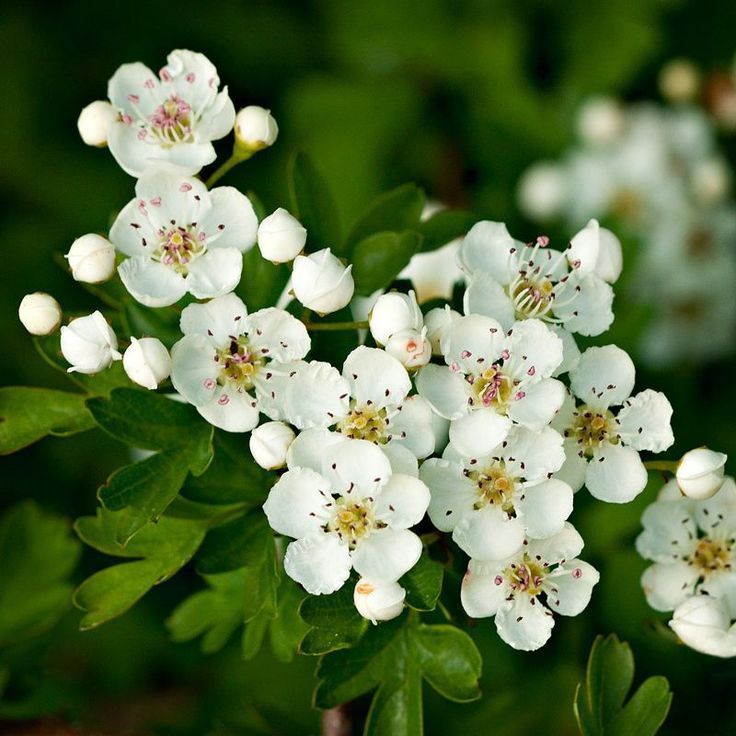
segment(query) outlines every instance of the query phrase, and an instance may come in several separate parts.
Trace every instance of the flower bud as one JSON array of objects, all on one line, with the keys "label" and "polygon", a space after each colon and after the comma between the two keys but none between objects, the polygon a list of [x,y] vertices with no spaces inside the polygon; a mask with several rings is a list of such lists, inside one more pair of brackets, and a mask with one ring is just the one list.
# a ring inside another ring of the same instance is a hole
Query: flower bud
[{"label": "flower bud", "polygon": [[723,600],[707,595],[698,594],[688,598],[675,609],[669,625],[684,644],[701,653],[722,657],[736,657],[736,626],[731,626],[730,617]]},{"label": "flower bud", "polygon": [[256,463],[261,467],[267,470],[279,469],[286,465],[288,451],[296,436],[293,430],[285,423],[278,421],[271,421],[261,425],[252,431],[249,442],[250,451]]},{"label": "flower bud", "polygon": [[443,355],[440,343],[443,335],[446,329],[456,318],[461,316],[457,311],[453,310],[448,306],[431,309],[424,317],[424,324],[427,330],[427,336],[431,345],[432,354],[438,356]]},{"label": "flower bud", "polygon": [[716,494],[722,486],[724,477],[724,468],[727,458],[725,454],[702,447],[686,452],[679,462],[676,473],[676,481],[682,493],[686,496],[695,500],[705,500]]},{"label": "flower bud", "polygon": [[431,360],[432,352],[432,347],[426,335],[427,331],[426,327],[421,330],[404,330],[393,334],[385,346],[385,351],[397,359],[409,370],[416,369],[426,365]]},{"label": "flower bud", "polygon": [[624,117],[619,103],[614,99],[606,97],[595,97],[584,103],[578,114],[577,123],[578,133],[583,141],[590,144],[602,146],[611,143],[622,133],[624,125]]},{"label": "flower bud", "polygon": [[528,216],[534,219],[545,221],[549,220],[559,215],[562,208],[565,196],[565,177],[559,165],[552,162],[541,162],[532,166],[524,172],[518,184],[517,197],[520,209]]},{"label": "flower bud", "polygon": [[61,350],[64,357],[71,366],[67,372],[78,372],[86,374],[98,373],[111,365],[114,360],[120,360],[122,356],[117,349],[117,340],[113,330],[98,310],[92,314],[74,319],[66,326],[61,326]]},{"label": "flower bud", "polygon": [[421,311],[418,306],[414,290],[407,294],[393,291],[379,296],[374,305],[369,316],[369,325],[371,334],[378,345],[385,345],[393,334],[407,330],[420,330],[423,324],[423,319]]},{"label": "flower bud", "polygon": [[276,263],[283,263],[291,261],[302,251],[306,242],[307,232],[300,222],[285,209],[279,208],[261,222],[258,228],[257,242],[262,256],[267,260]]},{"label": "flower bud", "polygon": [[47,335],[53,333],[61,323],[62,312],[59,304],[51,295],[41,292],[36,292],[24,296],[19,306],[18,315],[21,322],[29,333],[35,335]]},{"label": "flower bud", "polygon": [[115,110],[109,102],[99,100],[91,103],[81,110],[77,123],[78,130],[84,143],[91,146],[100,147],[107,147],[108,132],[116,116]]},{"label": "flower bud", "polygon": [[275,119],[271,116],[270,111],[259,106],[247,106],[239,111],[236,116],[234,129],[235,131],[236,145],[240,148],[251,154],[273,145],[278,135],[278,126]]},{"label": "flower bud", "polygon": [[331,253],[331,249],[327,248],[306,256],[297,256],[293,263],[292,286],[294,294],[299,302],[320,314],[332,313],[344,307],[349,303],[354,291],[354,281],[351,273],[352,266],[345,267],[340,260]]},{"label": "flower bud", "polygon": [[661,69],[658,81],[661,94],[668,101],[674,103],[684,103],[693,101],[698,93],[700,85],[700,74],[693,63],[684,59],[674,59],[669,62]]},{"label": "flower bud", "polygon": [[74,278],[77,281],[88,283],[101,283],[111,278],[115,272],[115,247],[105,238],[96,234],[86,234],[75,240],[66,256]]},{"label": "flower bud", "polygon": [[584,228],[574,235],[570,242],[567,252],[569,262],[582,273],[593,273],[609,283],[614,283],[620,276],[623,264],[622,248],[620,240],[609,230],[600,226],[597,220],[591,219]]},{"label": "flower bud", "polygon": [[161,382],[168,378],[171,372],[171,358],[167,349],[159,339],[152,337],[146,337],[139,339],[131,337],[131,343],[123,355],[123,367],[129,378],[135,383],[151,390],[156,389]]},{"label": "flower bud", "polygon": [[731,179],[729,170],[723,159],[711,158],[702,161],[695,166],[691,176],[691,185],[693,193],[700,204],[713,205],[723,201],[728,194],[731,186]]},{"label": "flower bud", "polygon": [[375,624],[379,621],[388,621],[400,615],[403,609],[406,592],[404,588],[396,582],[386,582],[372,581],[362,577],[356,585],[354,591],[354,603],[359,614]]}]

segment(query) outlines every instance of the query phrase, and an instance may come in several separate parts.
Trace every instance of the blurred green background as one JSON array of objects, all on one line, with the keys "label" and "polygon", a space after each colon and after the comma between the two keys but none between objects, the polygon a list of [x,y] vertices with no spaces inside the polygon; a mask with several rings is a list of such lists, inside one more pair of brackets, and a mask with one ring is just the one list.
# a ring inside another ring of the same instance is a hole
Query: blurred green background
[{"label": "blurred green background", "polygon": [[[81,233],[106,230],[116,210],[130,198],[134,184],[105,151],[84,147],[77,135],[75,118],[88,101],[105,97],[106,82],[119,64],[139,59],[156,70],[173,47],[192,48],[211,57],[237,106],[256,103],[272,109],[282,130],[276,147],[231,173],[226,183],[257,192],[269,210],[287,203],[285,173],[289,155],[299,146],[311,154],[334,188],[343,224],[348,225],[377,193],[406,181],[417,181],[432,198],[508,223],[512,232],[530,240],[537,232],[515,209],[515,184],[525,168],[538,158],[558,156],[572,141],[575,110],[587,95],[606,92],[629,100],[657,98],[657,70],[672,56],[687,56],[707,71],[729,67],[736,51],[736,9],[732,2],[590,1],[482,2],[424,0],[221,2],[108,5],[87,1],[45,5],[5,3],[0,13],[0,43],[5,61],[0,79],[0,169],[2,266],[0,272],[1,383],[67,387],[64,378],[43,364],[16,318],[17,305],[24,294],[37,289],[52,292],[68,311],[88,309],[95,303],[53,260]],[[193,571],[183,572],[122,618],[88,634],[77,632],[79,614],[71,609],[55,627],[4,648],[0,654],[0,733],[57,733],[24,729],[23,722],[70,724],[104,734],[301,734],[318,732],[318,715],[309,708],[314,661],[304,658],[283,666],[264,650],[255,662],[242,663],[236,642],[217,656],[204,657],[195,646],[170,643],[163,622],[179,601],[201,585]],[[596,504],[580,495],[573,519],[587,541],[586,558],[601,569],[602,579],[587,613],[573,620],[559,620],[551,644],[535,656],[516,653],[500,643],[490,622],[480,622],[472,632],[484,655],[483,700],[467,706],[450,705],[426,691],[427,734],[575,734],[571,700],[594,634],[614,631],[633,645],[639,676],[665,674],[675,690],[674,706],[664,734],[736,733],[736,664],[704,658],[676,645],[645,604],[637,579],[645,566],[633,549],[640,513],[656,492],[654,486],[626,508]],[[69,519],[95,510],[95,490],[113,469],[127,461],[126,449],[98,433],[62,440],[49,439],[0,462],[0,509],[29,498]],[[697,368],[685,364],[667,372],[639,372],[638,385],[665,390],[674,406],[675,453],[703,443],[736,455],[736,363],[732,360]],[[100,564],[100,558],[86,549],[74,577],[78,581]],[[626,321],[628,303],[620,297],[615,307],[619,324]],[[636,347],[620,329],[615,338],[627,350]],[[721,142],[734,164],[736,147],[726,138]]]}]

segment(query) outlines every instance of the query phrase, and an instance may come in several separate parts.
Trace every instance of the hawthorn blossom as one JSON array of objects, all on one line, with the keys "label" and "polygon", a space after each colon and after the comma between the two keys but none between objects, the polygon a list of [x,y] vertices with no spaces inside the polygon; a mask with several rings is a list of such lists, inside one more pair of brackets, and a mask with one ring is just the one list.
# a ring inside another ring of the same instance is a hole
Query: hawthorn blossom
[{"label": "hawthorn blossom", "polygon": [[242,268],[242,253],[254,245],[258,226],[256,215],[248,198],[232,187],[219,187],[209,191],[201,181],[186,176],[182,169],[170,166],[159,166],[143,175],[136,184],[136,197],[123,208],[110,230],[110,240],[120,252],[129,257],[117,267],[120,278],[133,297],[146,306],[159,307],[171,305],[188,293],[200,299],[222,296],[233,290],[240,280]]},{"label": "hawthorn blossom", "polygon": [[278,533],[295,539],[286,549],[283,566],[287,574],[313,595],[333,593],[348,580],[352,568],[371,581],[395,582],[415,565],[421,554],[422,544],[418,536],[408,529],[422,520],[429,502],[429,492],[422,482],[411,476],[392,473],[388,459],[377,446],[365,440],[349,440],[342,438],[330,446],[313,453],[301,452],[299,466],[289,462],[288,469],[271,490],[263,507],[270,525]]},{"label": "hawthorn blossom", "polygon": [[71,367],[66,370],[70,373],[75,372],[91,375],[95,374],[109,367],[114,361],[121,360],[123,356],[118,350],[117,338],[112,328],[100,311],[95,312],[71,320],[68,325],[62,326],[60,332],[60,345],[62,354]]},{"label": "hawthorn blossom", "polygon": [[500,637],[513,648],[525,651],[537,650],[549,640],[554,623],[553,612],[568,616],[575,616],[581,613],[589,603],[593,586],[599,581],[599,572],[589,564],[577,558],[584,546],[582,538],[570,523],[565,523],[564,530],[545,540],[528,540],[521,551],[505,559],[492,561],[480,561],[471,559],[462,584],[461,598],[464,609],[473,618],[495,617],[496,628]]},{"label": "hawthorn blossom", "polygon": [[442,459],[432,458],[425,461],[420,470],[420,477],[430,489],[431,499],[428,511],[434,526],[444,532],[452,532],[453,540],[472,558],[482,560],[505,558],[521,550],[526,537],[545,538],[561,532],[573,506],[573,492],[567,484],[551,477],[564,464],[563,438],[549,427],[537,433],[522,427],[514,427],[504,442],[490,456],[479,458],[462,458],[450,449]]},{"label": "hawthorn blossom", "polygon": [[699,447],[685,453],[678,463],[676,473],[676,481],[682,494],[694,500],[705,500],[715,495],[723,485],[724,480],[725,464],[727,460],[727,455],[704,447]]},{"label": "hawthorn blossom", "polygon": [[736,625],[732,621],[733,613],[725,601],[708,595],[695,595],[688,598],[676,608],[669,624],[682,643],[695,650],[713,656],[728,658],[736,656]]},{"label": "hawthorn blossom", "polygon": [[45,292],[34,292],[24,296],[19,305],[18,312],[19,319],[27,331],[33,335],[47,335],[56,331],[60,324],[62,317],[61,307],[56,299]]},{"label": "hawthorn blossom", "polygon": [[615,345],[590,348],[584,352],[576,369],[570,372],[572,394],[578,398],[578,402],[568,393],[560,410],[551,425],[565,436],[566,461],[558,476],[577,491],[584,483],[592,495],[600,500],[617,503],[628,503],[643,490],[647,482],[647,472],[639,456],[639,451],[661,452],[671,446],[674,440],[670,423],[673,408],[663,393],[647,389],[631,397],[635,381],[635,369],[631,357]]},{"label": "hawthorn blossom", "polygon": [[272,405],[270,385],[274,370],[283,363],[302,358],[310,348],[310,339],[304,325],[290,314],[275,308],[268,308],[249,314],[242,300],[234,294],[228,294],[202,304],[191,304],[182,311],[180,326],[184,337],[173,346],[171,379],[175,388],[210,424],[231,432],[246,432],[258,425],[259,411],[274,419],[278,418],[276,408]]},{"label": "hawthorn blossom", "polygon": [[647,507],[642,517],[643,531],[636,540],[637,551],[643,557],[654,562],[642,575],[642,585],[649,605],[660,612],[673,610],[694,594],[705,594],[724,599],[731,610],[736,610],[736,570],[734,566],[736,551],[736,482],[728,476],[718,494],[704,501],[695,501],[681,497],[676,480],[672,480],[664,487],[659,500]]},{"label": "hawthorn blossom", "polygon": [[108,131],[108,146],[119,165],[132,176],[139,177],[149,168],[163,161],[183,167],[190,176],[215,160],[216,154],[212,141],[222,138],[232,130],[235,119],[235,110],[226,88],[218,93],[219,79],[216,69],[204,55],[186,50],[173,50],[167,58],[167,64],[156,74],[140,62],[124,64],[115,72],[108,85],[108,96],[117,114]]},{"label": "hawthorn blossom", "polygon": [[539,431],[548,425],[562,404],[565,392],[562,383],[550,377],[562,361],[562,341],[541,321],[532,319],[516,322],[507,334],[496,320],[478,314],[455,318],[444,330],[441,341],[446,366],[431,364],[422,369],[417,378],[417,392],[428,401],[437,413],[451,421],[450,441],[459,453],[467,457],[481,457],[489,455],[495,447],[503,442],[514,423]]}]

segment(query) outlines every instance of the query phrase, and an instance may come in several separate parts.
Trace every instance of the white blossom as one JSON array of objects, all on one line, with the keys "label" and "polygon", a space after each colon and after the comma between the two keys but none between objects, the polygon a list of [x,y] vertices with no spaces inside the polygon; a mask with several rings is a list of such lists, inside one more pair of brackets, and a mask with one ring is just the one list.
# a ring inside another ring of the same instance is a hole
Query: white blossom
[{"label": "white blossom", "polygon": [[551,161],[541,161],[534,164],[526,170],[519,181],[517,191],[517,198],[520,209],[530,217],[543,222],[556,217],[561,213],[565,202],[565,192],[566,184],[565,173],[561,166]]},{"label": "white blossom", "polygon": [[110,231],[110,239],[117,249],[128,257],[118,268],[121,280],[134,298],[147,306],[158,307],[172,305],[188,292],[200,299],[222,296],[233,290],[240,280],[242,268],[242,253],[255,244],[258,222],[249,199],[232,187],[219,187],[209,191],[201,181],[185,176],[181,169],[169,166],[159,166],[143,175],[136,184],[136,197],[122,209]]},{"label": "white blossom", "polygon": [[86,145],[97,147],[106,147],[108,143],[109,130],[116,119],[116,113],[110,102],[97,100],[91,103],[82,109],[77,122],[77,127],[81,138]]},{"label": "white blossom", "polygon": [[204,55],[186,50],[175,50],[168,55],[166,65],[156,74],[140,62],[121,65],[108,83],[108,96],[117,115],[108,132],[108,145],[118,164],[129,174],[138,178],[152,166],[165,162],[182,166],[190,176],[217,158],[212,141],[222,138],[232,130],[235,118],[235,110],[226,88],[218,94],[219,80],[216,69]]},{"label": "white blossom", "polygon": [[369,327],[371,334],[378,345],[385,346],[393,334],[410,330],[421,330],[423,323],[423,318],[417,302],[415,292],[411,290],[408,294],[392,291],[379,296],[375,302],[369,314]]},{"label": "white blossom", "polygon": [[429,502],[429,492],[422,482],[411,476],[392,473],[388,459],[376,445],[364,440],[337,439],[333,444],[314,453],[301,452],[300,465],[289,464],[289,469],[272,488],[264,507],[269,523],[276,532],[296,539],[287,546],[284,562],[285,572],[312,594],[329,594],[339,589],[348,580],[352,568],[371,581],[395,582],[417,563],[423,547],[418,536],[408,530],[423,518]]},{"label": "white blossom", "polygon": [[320,314],[328,314],[339,310],[349,303],[354,291],[354,281],[351,273],[352,265],[346,267],[327,248],[306,256],[300,255],[293,261],[292,286],[295,297],[302,304]]},{"label": "white blossom", "polygon": [[19,319],[27,331],[33,335],[47,335],[53,333],[58,327],[61,321],[62,315],[61,307],[55,298],[45,292],[34,292],[24,296],[20,303],[18,311]]},{"label": "white blossom", "polygon": [[438,307],[429,310],[424,317],[424,324],[427,330],[426,336],[430,343],[433,355],[437,356],[442,355],[441,342],[446,329],[452,322],[456,318],[462,316],[447,305],[444,308]]},{"label": "white blossom", "polygon": [[95,374],[110,366],[113,361],[121,360],[122,356],[118,351],[117,339],[111,327],[98,310],[89,315],[73,319],[68,325],[61,327],[60,345],[63,356],[71,366],[67,372],[77,372],[87,374]]},{"label": "white blossom", "polygon": [[545,538],[561,532],[573,506],[573,492],[567,484],[551,477],[561,467],[565,458],[560,434],[548,427],[538,432],[514,426],[505,441],[488,456],[477,458],[463,458],[452,450],[446,451],[443,459],[431,458],[422,463],[420,477],[430,489],[431,497],[429,515],[435,527],[444,532],[452,532],[453,540],[471,557],[478,560],[503,559],[520,551],[526,537]]},{"label": "white blossom", "polygon": [[403,610],[406,591],[398,582],[373,581],[362,577],[356,584],[354,591],[354,603],[360,615],[375,624],[380,621],[390,620],[400,615]]},{"label": "white blossom", "polygon": [[578,402],[568,393],[562,406],[551,425],[565,436],[566,463],[558,475],[577,491],[584,483],[594,497],[607,502],[626,503],[636,497],[646,486],[647,472],[639,456],[639,451],[661,452],[671,446],[674,440],[670,424],[672,407],[663,393],[647,389],[631,397],[635,381],[635,369],[630,357],[615,345],[590,348],[584,352],[577,367],[570,374],[572,391]]},{"label": "white blossom", "polygon": [[660,90],[664,98],[673,103],[687,103],[693,101],[698,93],[701,81],[699,72],[693,63],[685,59],[672,59],[663,66],[659,74],[658,82]]},{"label": "white blossom", "polygon": [[234,126],[237,145],[247,151],[253,153],[269,147],[275,143],[279,132],[277,122],[270,113],[270,111],[259,106],[247,106],[237,113]]},{"label": "white blossom", "polygon": [[385,346],[386,352],[395,358],[409,370],[415,370],[428,364],[432,357],[432,351],[431,344],[427,336],[427,330],[425,326],[420,330],[404,330],[392,334]]},{"label": "white blossom", "polygon": [[728,658],[736,656],[736,624],[732,623],[732,613],[725,601],[706,595],[696,595],[688,598],[677,607],[669,624],[683,644],[699,652],[713,656]]},{"label": "white blossom", "polygon": [[156,389],[161,382],[168,378],[171,372],[171,358],[167,349],[159,339],[152,337],[146,337],[139,339],[131,337],[131,344],[125,351],[123,355],[123,366],[126,373],[132,381],[150,390]]},{"label": "white blossom", "polygon": [[587,143],[598,146],[603,146],[613,143],[622,134],[625,124],[625,117],[619,101],[609,97],[594,97],[587,100],[578,111],[577,122],[577,132],[581,139]]},{"label": "white blossom", "polygon": [[116,263],[115,254],[115,248],[109,240],[97,234],[92,233],[76,238],[66,256],[74,279],[81,282],[90,283],[100,283],[108,280],[114,275]]},{"label": "white blossom", "polygon": [[258,227],[257,241],[262,257],[274,263],[285,263],[291,261],[302,252],[306,242],[307,232],[300,222],[283,208],[279,208],[263,220]]},{"label": "white blossom", "polygon": [[573,526],[566,522],[564,530],[545,540],[528,540],[521,552],[502,560],[492,561],[471,560],[462,583],[461,598],[464,609],[473,618],[495,617],[495,623],[499,636],[513,648],[525,651],[533,651],[544,645],[549,638],[554,625],[553,612],[567,616],[576,616],[584,610],[590,600],[593,586],[599,581],[599,573],[589,564],[577,558],[583,547],[583,540]]},{"label": "white blossom", "polygon": [[249,441],[249,448],[256,463],[261,467],[268,470],[279,469],[286,465],[288,451],[296,436],[294,431],[285,423],[278,421],[271,421],[260,425],[252,431]]},{"label": "white blossom", "polygon": [[184,337],[172,347],[172,382],[177,391],[210,423],[226,431],[237,432],[251,431],[258,423],[259,410],[274,420],[279,418],[272,398],[271,381],[277,368],[287,362],[301,359],[310,349],[310,340],[304,324],[289,314],[276,308],[267,308],[248,315],[245,305],[235,294],[228,294],[202,304],[191,304],[182,311],[180,326]]},{"label": "white blossom", "polygon": [[710,498],[718,492],[723,484],[725,465],[728,456],[723,453],[713,451],[705,447],[691,450],[684,454],[678,464],[676,472],[676,480],[681,492],[686,496],[695,500],[704,500]]}]

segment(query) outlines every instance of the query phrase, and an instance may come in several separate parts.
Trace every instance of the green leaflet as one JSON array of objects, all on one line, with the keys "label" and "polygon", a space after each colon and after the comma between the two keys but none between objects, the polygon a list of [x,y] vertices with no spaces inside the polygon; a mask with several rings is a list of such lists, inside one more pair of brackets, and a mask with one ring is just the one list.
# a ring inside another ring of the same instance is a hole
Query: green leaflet
[{"label": "green leaflet", "polygon": [[417,232],[409,230],[398,232],[379,232],[365,238],[355,245],[352,259],[356,293],[367,295],[391,283],[409,262],[412,256],[420,250],[422,238]]}]

